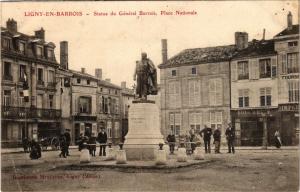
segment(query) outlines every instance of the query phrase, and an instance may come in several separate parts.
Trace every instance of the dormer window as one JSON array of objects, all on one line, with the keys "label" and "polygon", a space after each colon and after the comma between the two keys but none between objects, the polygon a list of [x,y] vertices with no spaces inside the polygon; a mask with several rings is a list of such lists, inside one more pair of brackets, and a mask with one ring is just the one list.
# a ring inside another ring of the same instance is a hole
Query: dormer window
[{"label": "dormer window", "polygon": [[47,51],[47,57],[48,59],[52,59],[53,57],[53,50],[48,48]]},{"label": "dormer window", "polygon": [[24,42],[20,42],[19,45],[19,51],[24,54],[25,52],[25,43]]},{"label": "dormer window", "polygon": [[36,55],[39,57],[42,57],[42,51],[43,53],[42,47],[37,47],[36,51]]},{"label": "dormer window", "polygon": [[2,48],[5,49],[9,49],[10,47],[10,43],[9,39],[5,38],[2,38]]},{"label": "dormer window", "polygon": [[88,79],[87,81],[87,85],[90,85],[90,80]]},{"label": "dormer window", "polygon": [[79,78],[77,78],[77,84],[80,84],[81,83],[81,79]]}]

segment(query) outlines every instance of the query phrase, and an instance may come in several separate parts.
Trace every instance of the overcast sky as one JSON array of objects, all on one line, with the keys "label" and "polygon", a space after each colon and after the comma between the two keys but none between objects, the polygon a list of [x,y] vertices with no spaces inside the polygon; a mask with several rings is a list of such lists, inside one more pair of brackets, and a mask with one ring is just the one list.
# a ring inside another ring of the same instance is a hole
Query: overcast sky
[{"label": "overcast sky", "polygon": [[[249,40],[262,38],[263,27],[266,29],[266,39],[271,38],[286,27],[286,16],[289,10],[293,15],[293,24],[298,23],[298,1],[248,1],[192,2],[42,2],[2,3],[2,23],[3,27],[8,18],[14,18],[18,23],[18,30],[23,33],[32,34],[42,26],[46,32],[46,40],[56,43],[56,57],[59,62],[59,42],[65,40],[69,42],[69,68],[79,70],[84,66],[88,73],[94,75],[94,68],[103,68],[103,78],[110,78],[113,83],[120,85],[120,81],[127,81],[128,86],[133,85],[133,72],[136,60],[140,59],[141,51],[147,52],[149,58],[153,60],[156,66],[161,63],[161,38],[168,38],[168,53],[170,58],[183,49],[212,46],[234,44],[234,31],[245,31],[249,33]],[[74,17],[49,17],[45,16],[25,17],[23,13],[29,11],[82,11],[85,15]],[[94,11],[102,12],[137,11],[157,11],[158,16],[93,16]],[[196,11],[198,15],[188,16],[160,16],[160,10],[171,11]]]}]

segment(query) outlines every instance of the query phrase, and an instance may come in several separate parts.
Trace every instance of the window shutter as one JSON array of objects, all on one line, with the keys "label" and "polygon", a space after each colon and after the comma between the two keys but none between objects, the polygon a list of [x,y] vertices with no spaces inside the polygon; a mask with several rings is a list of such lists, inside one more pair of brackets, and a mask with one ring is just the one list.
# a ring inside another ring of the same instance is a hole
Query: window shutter
[{"label": "window shutter", "polygon": [[194,101],[195,97],[194,99],[194,90],[195,92],[194,88],[195,84],[194,86],[194,81],[192,80],[190,80],[188,84],[189,84],[189,105],[191,106],[195,104]]},{"label": "window shutter", "polygon": [[211,105],[215,105],[216,101],[215,94],[215,80],[213,79],[212,78],[209,82],[209,104]]},{"label": "window shutter", "polygon": [[266,88],[266,95],[271,95],[271,88],[269,87],[270,88]]},{"label": "window shutter", "polygon": [[98,133],[97,132],[97,125],[98,124],[94,123],[92,125],[92,132],[96,137]]},{"label": "window shutter", "polygon": [[282,71],[281,69],[281,74],[286,74],[287,72],[287,64],[286,60],[287,60],[286,54],[282,54],[281,57],[281,65]]},{"label": "window shutter", "polygon": [[277,73],[277,59],[276,58],[272,58],[271,61],[271,73],[272,77],[276,77]]},{"label": "window shutter", "polygon": [[252,61],[253,69],[252,73],[253,75],[253,79],[259,79],[259,64],[257,59],[253,60]]},{"label": "window shutter", "polygon": [[216,88],[216,104],[218,105],[222,105],[223,101],[223,97],[222,96],[223,92],[222,87],[222,79],[216,79],[216,86],[215,84]]},{"label": "window shutter", "polygon": [[265,88],[260,88],[260,95],[263,96],[265,95]]},{"label": "window shutter", "polygon": [[80,134],[84,134],[85,131],[85,127],[84,123],[80,123]]},{"label": "window shutter", "polygon": [[232,62],[231,65],[231,81],[236,81],[237,79],[237,62]]},{"label": "window shutter", "polygon": [[79,111],[78,112],[79,108],[79,99],[75,97],[75,113],[78,113]]},{"label": "window shutter", "polygon": [[195,105],[199,106],[201,104],[200,89],[201,91],[200,85],[201,87],[200,81],[196,81],[195,84]]}]

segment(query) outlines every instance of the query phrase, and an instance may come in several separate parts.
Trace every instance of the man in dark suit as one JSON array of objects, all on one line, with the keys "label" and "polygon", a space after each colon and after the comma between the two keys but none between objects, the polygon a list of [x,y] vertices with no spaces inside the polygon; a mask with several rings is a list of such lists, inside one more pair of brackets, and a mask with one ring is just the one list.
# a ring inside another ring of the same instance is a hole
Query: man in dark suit
[{"label": "man in dark suit", "polygon": [[228,123],[228,128],[227,128],[225,133],[228,145],[228,153],[231,153],[231,150],[234,155],[235,152],[234,147],[235,133],[232,127],[231,123]]},{"label": "man in dark suit", "polygon": [[104,129],[101,129],[101,132],[98,133],[97,141],[100,143],[100,147],[99,156],[106,156],[106,151],[105,151],[107,140],[107,135],[105,131],[104,133]]},{"label": "man in dark suit", "polygon": [[200,131],[200,136],[203,137],[204,142],[205,146],[205,153],[210,153],[211,151],[210,146],[210,142],[212,133],[212,129],[210,128],[206,125],[203,127],[205,128]]},{"label": "man in dark suit", "polygon": [[221,132],[219,127],[217,127],[214,132],[213,135],[215,147],[215,153],[220,153],[220,148],[221,136]]},{"label": "man in dark suit", "polygon": [[69,147],[71,142],[70,129],[66,129],[66,132],[64,133],[66,144],[66,155],[69,156],[70,156],[69,151]]}]

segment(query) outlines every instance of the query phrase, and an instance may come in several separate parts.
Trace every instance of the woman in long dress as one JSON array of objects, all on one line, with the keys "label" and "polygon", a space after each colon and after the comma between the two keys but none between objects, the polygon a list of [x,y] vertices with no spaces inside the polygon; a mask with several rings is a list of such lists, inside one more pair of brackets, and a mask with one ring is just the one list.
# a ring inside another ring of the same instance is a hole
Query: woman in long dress
[{"label": "woman in long dress", "polygon": [[278,148],[280,148],[282,145],[279,131],[277,129],[274,135],[275,139],[275,146]]}]

